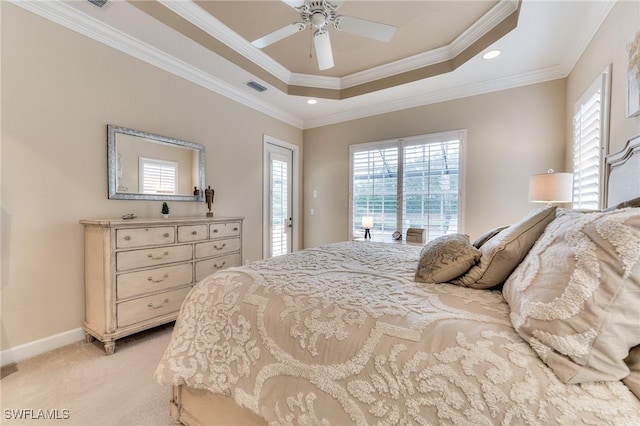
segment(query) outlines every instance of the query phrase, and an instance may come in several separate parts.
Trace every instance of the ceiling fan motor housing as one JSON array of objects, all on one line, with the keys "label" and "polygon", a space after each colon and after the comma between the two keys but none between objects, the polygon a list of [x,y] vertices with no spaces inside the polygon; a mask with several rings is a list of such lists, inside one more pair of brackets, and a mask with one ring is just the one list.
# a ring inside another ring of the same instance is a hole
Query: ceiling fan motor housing
[{"label": "ceiling fan motor housing", "polygon": [[330,3],[324,0],[322,1],[315,1],[305,2],[300,9],[301,18],[305,24],[309,24],[317,29],[322,29],[328,24],[335,21],[336,17],[336,7]]}]

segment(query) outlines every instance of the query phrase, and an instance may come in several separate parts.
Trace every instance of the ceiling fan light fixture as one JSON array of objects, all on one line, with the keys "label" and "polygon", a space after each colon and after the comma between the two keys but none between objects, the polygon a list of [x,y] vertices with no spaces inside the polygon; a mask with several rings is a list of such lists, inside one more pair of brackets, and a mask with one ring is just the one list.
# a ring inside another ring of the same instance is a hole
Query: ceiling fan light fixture
[{"label": "ceiling fan light fixture", "polygon": [[310,105],[314,105],[318,103],[319,102],[315,99],[308,99],[307,98],[306,103]]},{"label": "ceiling fan light fixture", "polygon": [[497,50],[492,50],[487,52],[483,55],[483,59],[489,60],[497,57],[501,54],[501,50],[499,50],[495,49]]}]

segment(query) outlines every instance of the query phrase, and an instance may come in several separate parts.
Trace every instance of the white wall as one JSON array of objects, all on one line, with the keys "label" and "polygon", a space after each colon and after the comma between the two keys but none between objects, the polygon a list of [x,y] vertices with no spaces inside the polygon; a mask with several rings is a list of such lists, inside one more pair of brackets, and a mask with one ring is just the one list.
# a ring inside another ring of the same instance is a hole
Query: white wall
[{"label": "white wall", "polygon": [[[264,134],[301,146],[302,131],[202,88],[64,28],[13,5],[2,1],[2,79],[1,236],[2,252],[1,349],[5,350],[80,327],[84,321],[83,230],[78,221],[84,218],[119,217],[128,211],[143,216],[159,217],[162,202],[107,200],[107,158],[106,125],[113,124],[199,143],[205,145],[207,163],[206,183],[217,191],[213,210],[216,215],[245,216],[244,253],[246,258],[254,260],[262,257],[262,146]],[[206,215],[206,203],[169,202],[172,216]]]}]

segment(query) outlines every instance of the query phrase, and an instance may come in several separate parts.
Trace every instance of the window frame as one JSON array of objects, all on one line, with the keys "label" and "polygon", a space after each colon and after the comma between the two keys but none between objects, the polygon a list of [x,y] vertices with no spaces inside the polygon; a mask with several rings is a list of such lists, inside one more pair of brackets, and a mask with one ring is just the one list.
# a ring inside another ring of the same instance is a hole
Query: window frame
[{"label": "window frame", "polygon": [[360,237],[355,233],[353,220],[354,206],[353,182],[354,176],[354,154],[358,152],[369,151],[373,149],[379,149],[396,147],[398,151],[397,190],[396,225],[396,230],[402,232],[403,218],[403,195],[404,173],[403,167],[404,147],[408,146],[442,142],[454,139],[459,140],[458,184],[457,199],[457,233],[463,233],[464,215],[464,193],[466,170],[466,129],[458,129],[449,131],[399,138],[353,144],[349,145],[349,201],[348,238],[352,239]]}]

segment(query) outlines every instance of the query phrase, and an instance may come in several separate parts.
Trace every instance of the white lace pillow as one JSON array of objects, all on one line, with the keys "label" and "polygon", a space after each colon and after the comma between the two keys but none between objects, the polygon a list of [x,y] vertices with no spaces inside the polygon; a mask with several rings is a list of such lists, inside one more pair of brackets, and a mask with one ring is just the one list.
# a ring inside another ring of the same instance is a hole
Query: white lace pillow
[{"label": "white lace pillow", "polygon": [[577,383],[605,380],[619,380],[629,375],[629,369],[624,361],[630,349],[640,343],[640,209],[628,208],[609,212],[583,213],[562,213],[551,223],[523,261],[504,284],[503,294],[511,309],[511,321],[514,327],[564,383]]},{"label": "white lace pillow", "polygon": [[470,244],[469,236],[464,234],[451,234],[436,238],[425,245],[422,249],[420,259],[415,276],[415,281],[434,283],[442,283],[453,279],[463,274],[477,262],[481,255],[481,252]]}]

